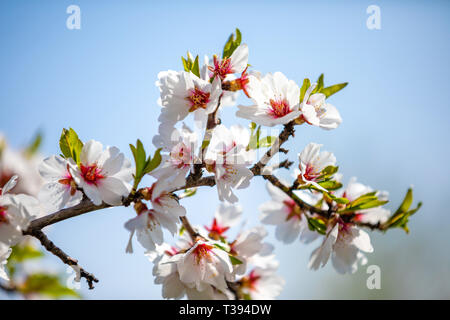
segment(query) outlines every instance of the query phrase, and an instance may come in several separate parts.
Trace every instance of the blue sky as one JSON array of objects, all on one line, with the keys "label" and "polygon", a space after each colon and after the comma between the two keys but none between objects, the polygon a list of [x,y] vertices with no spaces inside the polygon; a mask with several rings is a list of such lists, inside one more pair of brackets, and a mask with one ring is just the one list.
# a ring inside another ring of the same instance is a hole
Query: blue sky
[{"label": "blue sky", "polygon": [[[171,2],[137,1],[44,1],[34,2],[21,0],[0,2],[0,130],[16,148],[24,146],[39,128],[45,136],[42,152],[47,155],[58,153],[58,139],[62,128],[70,126],[77,130],[83,140],[95,139],[120,148],[131,158],[128,145],[139,137],[148,149],[152,149],[151,140],[156,131],[159,108],[156,103],[158,91],[154,84],[160,70],[181,69],[180,57],[188,50],[201,56],[220,52],[226,38],[238,26],[250,50],[250,65],[263,73],[280,71],[299,83],[306,77],[314,79],[324,72],[326,85],[348,81],[348,87],[330,100],[340,111],[344,121],[339,129],[329,132],[309,127],[298,127],[296,138],[287,144],[291,151],[291,160],[309,142],[323,143],[325,149],[334,152],[346,182],[352,175],[375,188],[390,191],[390,208],[395,209],[409,185],[414,185],[416,198],[424,202],[423,209],[412,219],[409,236],[398,230],[373,237],[375,252],[369,256],[369,264],[381,265],[386,285],[376,293],[365,288],[365,267],[354,276],[340,276],[329,266],[317,272],[307,271],[308,256],[317,244],[306,246],[299,243],[284,245],[274,240],[273,229],[268,228],[281,264],[280,274],[289,280],[281,297],[289,299],[301,298],[402,297],[407,298],[450,297],[450,253],[446,247],[450,239],[447,231],[450,221],[446,198],[450,185],[448,159],[449,115],[449,60],[450,3],[443,1],[281,1]],[[88,214],[52,227],[48,235],[101,280],[94,291],[82,290],[86,298],[159,298],[161,288],[152,284],[151,265],[138,249],[134,255],[126,255],[124,250],[128,236],[122,225],[132,214],[129,209],[117,208]],[[215,190],[201,189],[196,198],[187,199],[185,203],[192,220],[197,223],[208,223],[202,217],[213,213],[217,204]],[[251,187],[238,193],[250,224],[257,224],[258,204],[268,199],[262,179],[255,179]],[[66,9],[71,3],[81,7],[81,30],[68,30]],[[366,8],[373,3],[381,8],[381,30],[368,30]],[[234,110],[225,110],[223,121],[232,125]]]}]

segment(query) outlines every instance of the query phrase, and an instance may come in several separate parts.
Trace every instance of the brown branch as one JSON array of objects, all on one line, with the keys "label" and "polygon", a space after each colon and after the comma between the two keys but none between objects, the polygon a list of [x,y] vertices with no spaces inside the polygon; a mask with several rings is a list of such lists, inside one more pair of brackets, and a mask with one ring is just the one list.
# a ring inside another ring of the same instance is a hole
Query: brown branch
[{"label": "brown branch", "polygon": [[279,152],[281,145],[285,143],[289,138],[290,136],[294,136],[295,132],[294,126],[295,122],[292,121],[286,124],[285,124],[283,129],[274,143],[271,147],[257,163],[250,169],[255,176],[258,175],[264,174],[263,169],[275,154]]},{"label": "brown branch", "polygon": [[183,226],[190,236],[192,240],[194,243],[199,240],[204,240],[204,238],[193,228],[188,219],[186,216],[181,216],[180,219],[183,225]]},{"label": "brown branch", "polygon": [[75,266],[79,267],[80,276],[86,279],[88,283],[90,289],[94,289],[93,282],[98,282],[98,280],[93,274],[89,273],[79,266],[77,260],[72,258],[63,251],[58,247],[50,240],[48,238],[40,229],[34,229],[28,230],[24,232],[25,235],[29,235],[34,237],[38,239],[45,249],[53,254],[59,258],[64,263],[70,266]]},{"label": "brown branch", "polygon": [[1,283],[0,281],[0,290],[2,290],[9,294],[11,294],[17,292],[18,292],[18,288],[14,285],[13,284],[9,284]]},{"label": "brown branch", "polygon": [[56,213],[50,214],[40,218],[33,220],[30,224],[27,230],[39,230],[45,227],[67,219],[71,218],[90,212],[110,207],[112,206],[104,203],[98,206],[94,205],[88,198],[84,198],[80,203],[73,207],[62,209]]}]

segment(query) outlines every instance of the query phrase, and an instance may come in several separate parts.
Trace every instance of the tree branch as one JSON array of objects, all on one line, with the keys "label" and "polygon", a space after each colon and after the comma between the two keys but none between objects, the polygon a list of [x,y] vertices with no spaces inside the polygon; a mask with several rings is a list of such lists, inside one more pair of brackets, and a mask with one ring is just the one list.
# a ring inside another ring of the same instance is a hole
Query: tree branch
[{"label": "tree branch", "polygon": [[98,280],[93,274],[89,273],[82,268],[78,265],[78,261],[76,259],[72,258],[63,251],[58,247],[50,240],[48,238],[40,229],[34,229],[28,230],[24,232],[25,235],[29,235],[34,237],[38,239],[45,249],[53,254],[59,258],[64,263],[70,266],[77,266],[80,272],[80,276],[86,279],[88,283],[90,289],[94,289],[93,282],[98,282]]},{"label": "tree branch", "polygon": [[71,218],[90,212],[110,207],[112,206],[104,203],[98,206],[94,205],[88,198],[84,198],[81,202],[73,207],[69,208],[63,209],[55,213],[33,220],[30,224],[27,230],[30,231],[34,229],[39,230],[45,227],[67,219]]}]

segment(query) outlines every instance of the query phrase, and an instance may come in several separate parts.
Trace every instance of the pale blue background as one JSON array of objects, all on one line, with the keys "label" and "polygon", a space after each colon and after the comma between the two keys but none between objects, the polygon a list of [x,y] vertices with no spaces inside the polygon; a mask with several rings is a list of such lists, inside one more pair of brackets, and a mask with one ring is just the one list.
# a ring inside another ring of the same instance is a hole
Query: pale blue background
[{"label": "pale blue background", "polygon": [[[354,276],[339,276],[330,265],[317,272],[307,271],[307,260],[315,245],[306,246],[299,243],[284,245],[275,241],[277,257],[281,262],[279,273],[288,280],[280,298],[450,298],[449,197],[449,60],[450,3],[445,1],[283,1],[225,1],[221,2],[169,1],[17,1],[0,2],[0,129],[15,147],[24,146],[39,127],[46,136],[42,151],[46,154],[58,153],[58,139],[62,128],[70,126],[76,129],[84,141],[93,138],[122,149],[131,157],[127,144],[141,138],[149,150],[156,130],[159,109],[155,102],[159,94],[154,84],[158,71],[181,68],[180,56],[188,50],[202,55],[220,52],[225,40],[235,27],[239,27],[250,50],[250,64],[262,72],[281,71],[299,83],[306,77],[315,78],[324,71],[326,84],[348,81],[351,85],[329,100],[339,108],[344,121],[341,127],[331,133],[309,127],[298,128],[295,140],[287,145],[293,152],[291,159],[310,141],[323,143],[326,149],[334,152],[346,179],[353,175],[373,187],[391,191],[391,208],[396,208],[408,186],[414,184],[415,198],[424,201],[423,209],[412,219],[410,236],[398,229],[383,236],[373,234],[374,254],[369,255],[369,264],[378,264],[382,271],[382,290],[368,291],[364,267]],[[86,298],[159,299],[161,287],[153,285],[152,264],[147,261],[137,244],[135,255],[126,255],[124,251],[128,235],[122,224],[133,215],[131,210],[120,208],[91,213],[54,226],[49,232],[51,238],[101,280],[94,291],[88,291],[84,282],[82,292]],[[203,217],[213,213],[217,204],[215,190],[201,189],[197,198],[184,201],[193,222],[206,223]],[[251,188],[238,193],[250,223],[256,223],[258,205],[268,199],[262,179],[256,177]],[[67,30],[66,25],[66,7],[74,3],[81,7],[81,30]],[[366,8],[372,4],[380,5],[382,30],[366,29]],[[233,113],[229,112],[223,120],[229,124]],[[58,268],[66,269],[55,259]],[[273,228],[268,237],[273,240]]]}]

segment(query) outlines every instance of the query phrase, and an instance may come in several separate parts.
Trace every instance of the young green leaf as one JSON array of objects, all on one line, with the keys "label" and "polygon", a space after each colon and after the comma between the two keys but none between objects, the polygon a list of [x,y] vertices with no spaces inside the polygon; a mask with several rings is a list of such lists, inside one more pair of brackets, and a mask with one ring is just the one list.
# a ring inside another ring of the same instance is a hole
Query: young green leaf
[{"label": "young green leaf", "polygon": [[302,103],[307,90],[311,85],[310,80],[306,78],[305,80],[304,78],[303,84],[300,91],[300,103]]},{"label": "young green leaf", "polygon": [[38,132],[33,139],[29,146],[26,148],[25,153],[26,156],[29,157],[33,156],[38,150],[40,148],[42,141],[42,134],[39,132]]},{"label": "young green leaf", "polygon": [[343,186],[342,183],[335,181],[331,180],[327,180],[327,181],[318,182],[319,185],[324,188],[328,190],[328,191],[332,191],[340,189]]},{"label": "young green leaf", "polygon": [[160,148],[158,148],[155,152],[153,156],[153,158],[148,157],[147,161],[143,174],[145,174],[149,173],[155,169],[159,166],[162,160],[161,154],[160,153],[162,149]]},{"label": "young green leaf", "polygon": [[243,263],[242,261],[231,255],[229,255],[231,263],[233,264],[231,265],[239,265]]},{"label": "young green leaf", "polygon": [[71,297],[80,298],[80,295],[75,291],[69,288],[62,284],[58,276],[54,275],[40,273],[36,273],[31,275],[27,277],[26,281],[21,285],[19,290],[24,294],[30,294],[32,293],[44,295],[52,298],[59,299],[59,298],[71,296]]},{"label": "young green leaf", "polygon": [[404,199],[399,207],[393,215],[389,219],[386,224],[387,228],[392,228],[399,227],[405,230],[405,232],[409,233],[409,229],[407,225],[409,221],[409,217],[417,212],[421,208],[422,204],[420,201],[415,209],[409,210],[412,204],[413,200],[413,193],[411,188],[409,188],[406,194]]},{"label": "young green leaf", "polygon": [[324,222],[320,219],[314,218],[308,218],[308,226],[311,231],[316,231],[321,234],[324,235],[326,234],[326,226]]},{"label": "young green leaf", "polygon": [[324,86],[324,74],[322,73],[319,77],[317,81],[317,86],[315,88],[312,93],[320,93]]},{"label": "young green leaf", "polygon": [[237,27],[236,29],[235,34],[231,34],[225,44],[223,51],[222,58],[230,57],[235,50],[241,43],[242,39],[242,35],[239,29]]},{"label": "young green leaf", "polygon": [[78,165],[80,162],[80,156],[83,145],[82,141],[78,137],[77,133],[71,128],[69,130],[63,129],[60,139],[59,143],[61,151],[65,158],[72,158]]},{"label": "young green leaf", "polygon": [[322,88],[320,92],[324,94],[325,94],[326,98],[327,98],[345,88],[348,84],[347,82],[343,83],[337,84],[324,88]]}]

